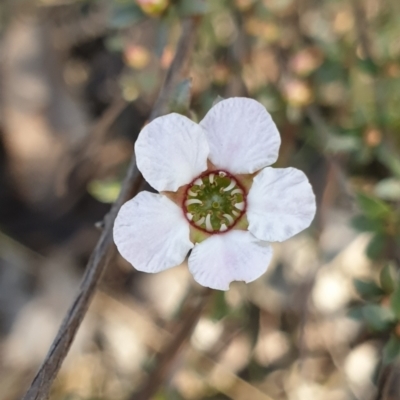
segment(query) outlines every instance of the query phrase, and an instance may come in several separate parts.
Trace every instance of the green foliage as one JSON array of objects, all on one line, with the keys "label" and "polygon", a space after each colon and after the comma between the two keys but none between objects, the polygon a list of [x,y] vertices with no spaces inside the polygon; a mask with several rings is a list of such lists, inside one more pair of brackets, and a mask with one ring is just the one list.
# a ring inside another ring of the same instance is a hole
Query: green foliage
[{"label": "green foliage", "polygon": [[226,302],[225,297],[225,293],[221,291],[215,291],[210,316],[213,320],[218,321],[222,319],[227,316],[230,312],[230,308]]},{"label": "green foliage", "polygon": [[353,279],[353,283],[359,296],[365,300],[374,299],[383,295],[384,293],[380,287],[373,281],[372,280],[368,281],[366,281],[358,279]]},{"label": "green foliage", "polygon": [[357,195],[357,202],[360,208],[365,214],[368,218],[373,219],[381,219],[386,217],[390,214],[391,210],[387,204],[381,200],[377,198],[367,194],[359,192]]},{"label": "green foliage", "polygon": [[194,16],[198,16],[206,14],[208,10],[208,6],[207,5],[206,0],[180,0],[179,4],[178,5],[178,13],[183,17]]},{"label": "green foliage", "polygon": [[191,96],[191,91],[192,83],[191,79],[185,79],[177,85],[173,93],[169,102],[169,111],[184,114],[188,112],[190,106]]},{"label": "green foliage", "polygon": [[400,353],[400,338],[398,337],[394,334],[392,334],[389,340],[385,345],[383,349],[383,362],[386,364],[392,363],[393,361],[399,357]]},{"label": "green foliage", "polygon": [[395,321],[395,317],[393,313],[389,308],[380,306],[376,304],[366,304],[362,309],[362,314],[363,318],[370,329],[374,331],[385,331],[392,327]]},{"label": "green foliage", "polygon": [[400,318],[400,286],[398,286],[391,296],[391,307],[394,313],[399,320]]},{"label": "green foliage", "polygon": [[376,233],[372,238],[367,247],[366,253],[368,257],[372,259],[372,260],[376,260],[380,258],[383,254],[386,247],[387,241],[387,237],[386,235],[381,233]]},{"label": "green foliage", "polygon": [[384,292],[389,294],[393,292],[395,289],[397,285],[397,274],[394,265],[391,263],[387,263],[382,269],[380,273],[380,285]]},{"label": "green foliage", "polygon": [[399,201],[400,199],[400,179],[392,178],[387,178],[377,183],[374,190],[376,195],[380,198],[385,200],[392,201]]},{"label": "green foliage", "polygon": [[94,180],[89,183],[88,188],[88,192],[95,198],[99,201],[105,203],[110,203],[114,202],[117,198],[121,188],[121,181],[111,180],[102,181],[98,180]]},{"label": "green foliage", "polygon": [[381,221],[375,219],[371,219],[364,215],[358,215],[353,218],[351,222],[352,226],[356,229],[362,232],[377,232],[382,230],[383,226]]},{"label": "green foliage", "polygon": [[111,28],[119,29],[128,27],[133,25],[139,22],[145,18],[145,16],[141,10],[134,2],[126,3],[120,3],[116,2],[113,7],[111,17],[109,21],[109,24]]},{"label": "green foliage", "polygon": [[377,73],[378,75],[379,69],[375,62],[369,58],[365,58],[367,59],[359,59],[358,62],[358,66],[362,71],[367,73],[371,75],[376,75]]}]

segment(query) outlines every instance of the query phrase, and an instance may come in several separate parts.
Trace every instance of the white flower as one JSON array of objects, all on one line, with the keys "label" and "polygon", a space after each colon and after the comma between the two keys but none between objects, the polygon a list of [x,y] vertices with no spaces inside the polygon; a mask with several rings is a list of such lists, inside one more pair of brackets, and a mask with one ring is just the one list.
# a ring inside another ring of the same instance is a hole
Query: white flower
[{"label": "white flower", "polygon": [[280,143],[280,135],[270,115],[260,103],[248,98],[231,98],[218,102],[198,125],[182,115],[173,113],[156,119],[150,123],[141,131],[135,146],[138,167],[149,184],[162,194],[156,194],[144,191],[123,205],[116,219],[114,227],[114,240],[122,256],[140,271],[154,273],[179,265],[192,248],[188,261],[189,269],[198,283],[214,289],[227,290],[231,281],[252,282],[266,271],[272,256],[271,242],[285,240],[307,228],[313,220],[316,211],[315,196],[304,173],[294,168],[281,169],[268,167],[277,160]]}]

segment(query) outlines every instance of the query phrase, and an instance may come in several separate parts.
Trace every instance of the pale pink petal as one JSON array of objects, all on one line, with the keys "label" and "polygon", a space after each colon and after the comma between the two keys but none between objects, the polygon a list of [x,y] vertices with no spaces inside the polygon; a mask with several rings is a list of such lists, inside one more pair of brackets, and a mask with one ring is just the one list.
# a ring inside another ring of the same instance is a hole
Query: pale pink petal
[{"label": "pale pink petal", "polygon": [[187,254],[193,245],[189,239],[189,225],[180,208],[165,196],[144,191],[123,205],[117,216],[114,226],[114,240],[121,255],[139,271],[154,273],[176,266],[183,262]]},{"label": "pale pink petal", "polygon": [[286,240],[310,226],[316,211],[316,205],[315,196],[311,186],[305,174],[300,170],[293,168],[276,169],[274,168],[265,168],[255,177],[251,188],[247,198],[247,217],[249,224],[249,231],[253,233],[258,239],[265,240],[270,242]]},{"label": "pale pink petal", "polygon": [[137,165],[144,177],[152,187],[159,191],[175,191],[180,187],[191,182],[197,176],[207,169],[207,159],[209,152],[209,148],[204,131],[200,126],[184,116],[174,113],[157,118],[144,127],[140,133],[135,145],[135,150],[137,161]]},{"label": "pale pink petal", "polygon": [[222,290],[229,290],[229,284],[233,281],[242,281],[249,282],[253,281],[262,275],[267,269],[272,257],[272,248],[270,244],[256,239],[249,231],[233,230],[226,233],[214,235],[194,247],[189,258],[189,268],[195,280],[201,285],[215,289]]},{"label": "pale pink petal", "polygon": [[219,168],[228,170],[229,172],[238,174],[253,173],[274,163],[277,159],[281,141],[280,136],[275,124],[263,105],[253,99],[245,98],[231,98],[221,101],[212,107],[200,124],[206,131],[207,138],[210,148],[209,160]]}]

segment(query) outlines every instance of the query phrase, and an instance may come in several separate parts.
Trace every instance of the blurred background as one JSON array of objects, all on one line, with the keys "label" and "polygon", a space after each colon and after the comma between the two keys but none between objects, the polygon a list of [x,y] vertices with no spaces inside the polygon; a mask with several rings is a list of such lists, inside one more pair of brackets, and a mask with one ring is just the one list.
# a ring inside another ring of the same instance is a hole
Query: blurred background
[{"label": "blurred background", "polygon": [[243,400],[400,400],[400,367],[396,359],[400,351],[400,292],[398,274],[400,255],[400,6],[399,0],[35,0],[8,0],[0,5],[0,400],[17,400],[24,394],[39,367],[77,290],[86,264],[100,234],[99,224],[118,194],[138,133],[149,116],[175,52],[184,18],[196,21],[195,41],[185,75],[169,100],[168,109],[200,120],[218,97],[247,96],[262,102],[272,115],[283,137],[278,167],[294,166],[307,172],[317,196],[318,212],[312,227],[286,242],[274,244],[274,259],[266,274],[252,284],[233,283],[229,291],[205,294],[193,281],[185,264],[156,275],[140,274],[118,256],[111,262],[52,390],[51,400],[146,400],[234,399]]}]

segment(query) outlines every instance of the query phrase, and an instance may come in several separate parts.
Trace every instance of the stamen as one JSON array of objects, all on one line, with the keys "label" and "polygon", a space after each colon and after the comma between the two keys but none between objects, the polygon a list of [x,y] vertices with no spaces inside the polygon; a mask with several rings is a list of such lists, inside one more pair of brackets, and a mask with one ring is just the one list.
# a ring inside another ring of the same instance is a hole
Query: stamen
[{"label": "stamen", "polygon": [[193,214],[189,213],[186,213],[186,216],[189,221],[192,221],[193,219]]},{"label": "stamen", "polygon": [[236,203],[234,206],[241,211],[243,211],[245,207],[245,203],[243,202],[239,203]]},{"label": "stamen", "polygon": [[222,190],[225,191],[229,191],[235,187],[236,186],[236,182],[232,179],[231,179],[230,183],[227,187]]},{"label": "stamen", "polygon": [[189,206],[193,204],[202,204],[202,202],[198,199],[190,199],[185,201],[185,206]]},{"label": "stamen", "polygon": [[209,213],[206,217],[205,221],[206,225],[206,230],[210,232],[214,231],[213,230],[213,228],[211,224],[211,216]]},{"label": "stamen", "polygon": [[204,223],[205,219],[205,217],[200,218],[196,223],[195,221],[195,225],[200,226]]},{"label": "stamen", "polygon": [[234,220],[232,216],[228,214],[223,214],[223,215],[228,221],[230,226],[231,225],[234,223]]},{"label": "stamen", "polygon": [[228,172],[216,170],[197,177],[187,187],[182,206],[187,219],[190,224],[203,231],[211,234],[224,233],[232,229],[241,217],[246,208],[246,192],[237,180]]}]

